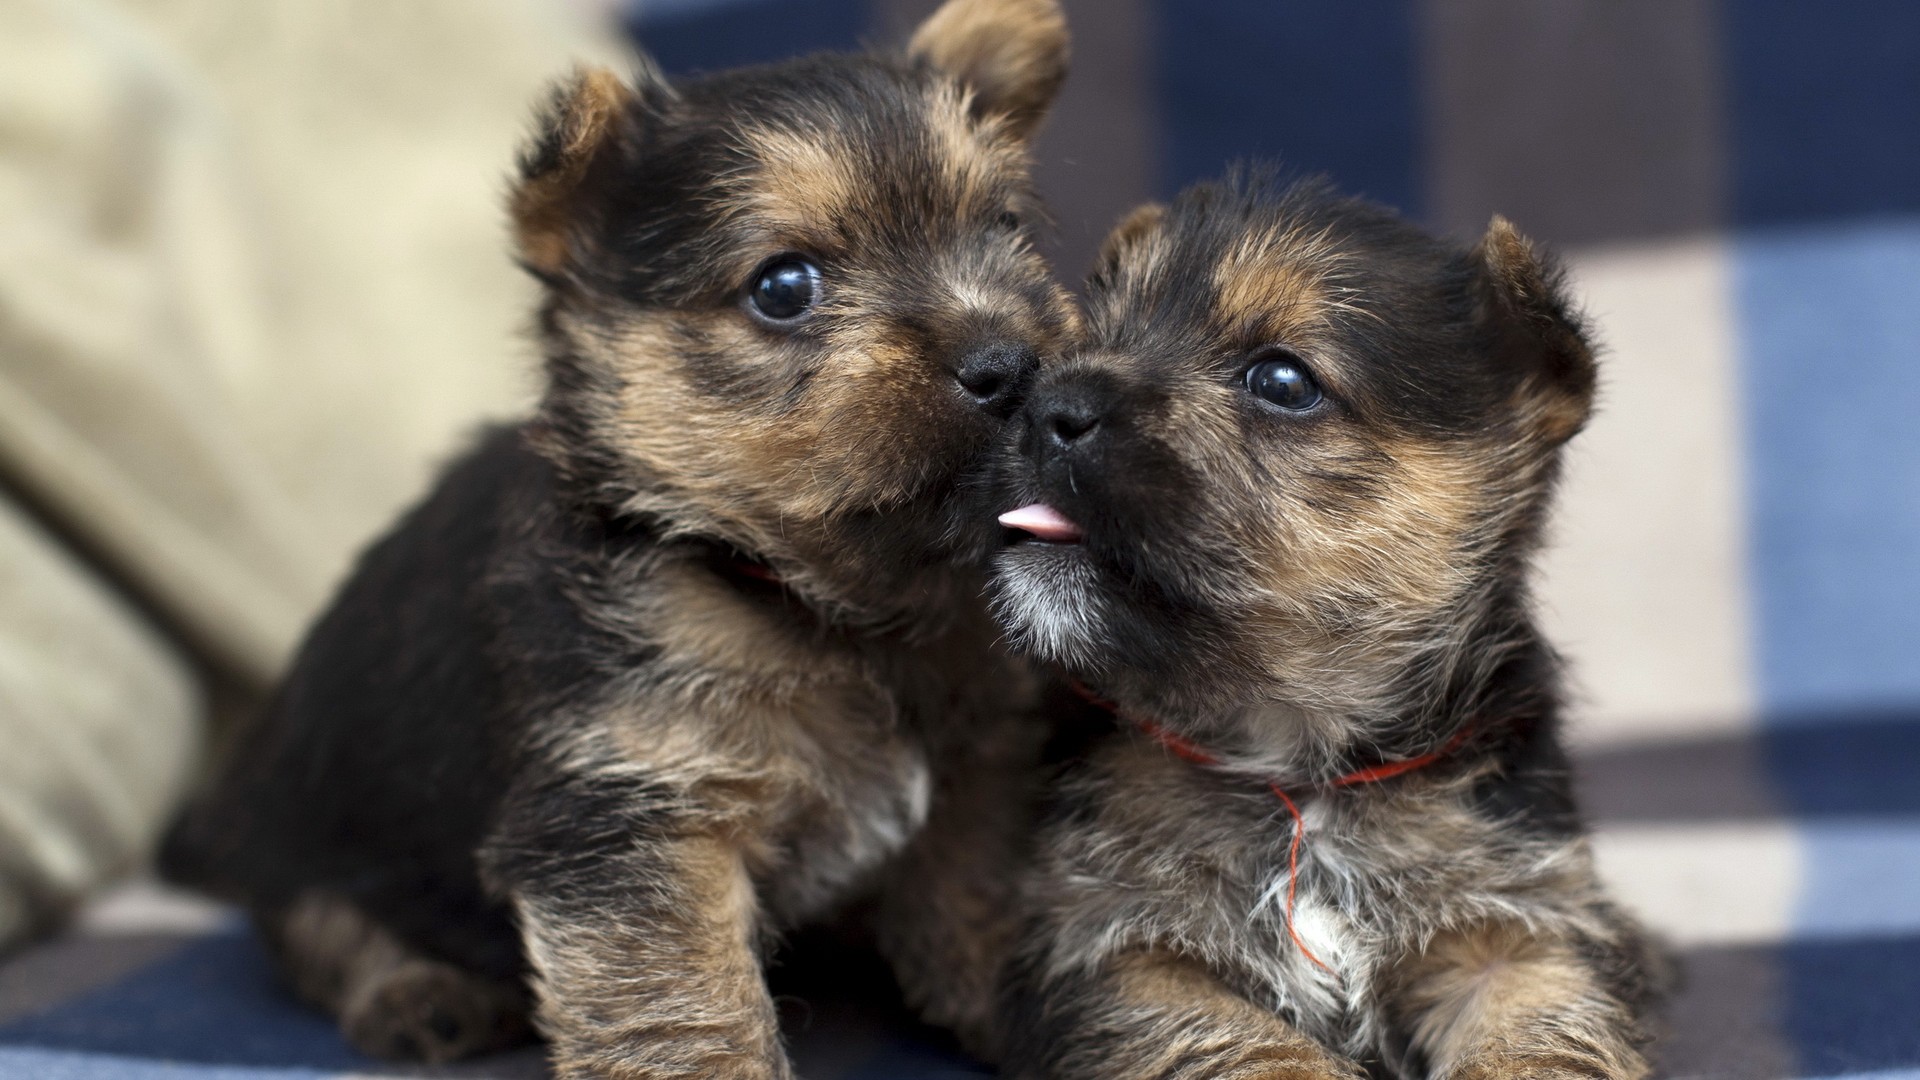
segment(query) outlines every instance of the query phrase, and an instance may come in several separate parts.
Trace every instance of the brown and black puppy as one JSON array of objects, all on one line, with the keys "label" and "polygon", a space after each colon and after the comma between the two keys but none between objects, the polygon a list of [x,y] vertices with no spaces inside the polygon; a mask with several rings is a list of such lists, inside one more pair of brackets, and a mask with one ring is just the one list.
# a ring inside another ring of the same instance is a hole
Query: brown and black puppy
[{"label": "brown and black puppy", "polygon": [[1593,354],[1555,271],[1502,219],[1470,251],[1441,242],[1378,208],[1308,187],[1240,177],[1138,212],[1111,237],[1090,286],[1086,343],[1037,382],[1006,470],[1005,523],[1021,531],[996,560],[994,603],[1017,642],[1073,671],[1121,717],[1062,783],[1030,887],[1031,922],[1010,978],[1011,1064],[1022,1077],[1534,1076],[1637,1077],[1656,954],[1597,884],[1557,735],[1559,666],[1530,615],[1528,576],[1564,443],[1583,426],[1596,385]]},{"label": "brown and black puppy", "polygon": [[1028,680],[1000,650],[980,593],[996,534],[978,475],[1039,356],[1063,346],[1077,315],[1032,248],[1028,141],[1064,74],[1065,28],[1054,0],[950,0],[899,55],[825,55],[672,84],[644,69],[632,87],[603,71],[584,72],[556,93],[511,199],[521,259],[546,287],[538,325],[550,382],[535,418],[491,435],[364,558],[262,715],[168,844],[171,873],[248,904],[301,992],[336,1013],[351,1040],[374,1054],[445,1059],[506,1043],[524,1029],[529,996],[561,1077],[782,1077],[790,1073],[760,965],[770,937],[877,892],[882,944],[925,1015],[981,1042],[989,1024],[1007,875],[982,872],[972,834],[1014,824]]}]

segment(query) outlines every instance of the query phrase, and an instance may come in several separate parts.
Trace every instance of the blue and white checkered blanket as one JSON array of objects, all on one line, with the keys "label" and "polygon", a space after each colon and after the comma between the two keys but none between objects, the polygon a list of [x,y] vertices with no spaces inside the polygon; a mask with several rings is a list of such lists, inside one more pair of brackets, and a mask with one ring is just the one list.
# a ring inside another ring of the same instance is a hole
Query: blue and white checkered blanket
[{"label": "blue and white checkered blanket", "polygon": [[[1911,776],[1920,754],[1920,724],[1892,717],[1589,750],[1581,762],[1585,800],[1596,826],[1601,865],[1621,893],[1683,948],[1688,976],[1658,1055],[1663,1076],[1768,1078],[1860,1076],[1884,1080],[1920,1077],[1920,789]],[[257,941],[236,915],[153,887],[132,887],[102,901],[63,939],[32,949],[0,967],[0,1080],[274,1080],[431,1075],[514,1078],[544,1075],[536,1051],[435,1071],[400,1069],[363,1059],[338,1038],[329,1021],[297,1004],[277,982]],[[804,989],[782,1001],[797,1060],[809,1080],[883,1080],[991,1074],[961,1058],[870,995]]]}]

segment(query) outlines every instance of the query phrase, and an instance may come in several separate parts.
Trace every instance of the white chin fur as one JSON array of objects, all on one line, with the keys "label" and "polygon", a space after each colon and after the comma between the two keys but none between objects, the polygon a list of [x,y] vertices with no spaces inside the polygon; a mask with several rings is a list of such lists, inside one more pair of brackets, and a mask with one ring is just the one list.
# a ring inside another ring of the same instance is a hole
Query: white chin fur
[{"label": "white chin fur", "polygon": [[1039,657],[1072,667],[1092,666],[1096,662],[1107,619],[1094,568],[1078,549],[1063,546],[1020,544],[1005,549],[996,555],[990,597],[994,612],[1016,646]]}]

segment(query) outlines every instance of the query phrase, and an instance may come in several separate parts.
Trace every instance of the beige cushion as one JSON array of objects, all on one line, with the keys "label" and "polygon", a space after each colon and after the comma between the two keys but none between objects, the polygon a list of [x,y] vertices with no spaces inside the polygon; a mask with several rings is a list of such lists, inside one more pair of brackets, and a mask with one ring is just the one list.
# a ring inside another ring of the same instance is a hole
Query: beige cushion
[{"label": "beige cushion", "polygon": [[541,84],[599,46],[559,3],[537,0],[27,0],[0,6],[0,456],[6,470],[181,619],[216,658],[258,678],[274,672],[355,547],[421,489],[433,465],[479,417],[518,409],[534,387],[522,338],[532,289],[507,258],[500,202],[513,154]]},{"label": "beige cushion", "polygon": [[162,816],[176,798],[198,742],[202,695],[184,658],[125,603],[10,503],[0,499],[0,700],[0,909],[0,946],[49,922],[92,887],[123,868],[152,842]]},{"label": "beige cushion", "polygon": [[[15,0],[0,4],[0,474],[184,632],[185,645],[256,686],[272,678],[357,547],[421,491],[433,469],[480,419],[521,409],[536,385],[524,335],[532,288],[507,257],[501,201],[513,154],[541,85],[581,58],[621,62],[578,7],[546,0]],[[0,604],[0,640],[26,642],[1,693],[0,748],[64,731],[84,741],[117,729],[129,747],[190,736],[191,694],[153,636],[108,602],[94,585],[70,584],[94,606],[51,653],[45,619]],[[0,807],[26,798],[46,810],[22,845],[46,882],[82,883],[114,858],[62,856],[61,829],[140,844],[187,759],[177,750],[145,754],[152,777],[25,766],[0,753]],[[102,689],[53,691],[79,664]],[[42,563],[55,558],[43,537],[15,542]]]}]

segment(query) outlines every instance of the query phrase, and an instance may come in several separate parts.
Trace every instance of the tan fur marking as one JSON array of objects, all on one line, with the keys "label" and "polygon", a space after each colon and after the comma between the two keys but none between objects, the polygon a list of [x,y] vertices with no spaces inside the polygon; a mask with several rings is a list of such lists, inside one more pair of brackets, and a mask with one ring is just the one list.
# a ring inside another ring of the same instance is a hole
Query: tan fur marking
[{"label": "tan fur marking", "polygon": [[643,884],[664,894],[648,920],[628,921],[569,919],[539,898],[521,897],[522,919],[537,980],[541,1027],[552,1043],[556,1077],[652,1080],[692,1075],[738,1080],[776,1080],[787,1076],[772,1004],[764,985],[756,949],[758,912],[752,885],[735,847],[715,837],[690,837],[651,852],[656,861]]},{"label": "tan fur marking", "polygon": [[1350,1077],[1364,1075],[1357,1066],[1336,1056],[1282,1020],[1231,991],[1198,961],[1163,950],[1125,954],[1113,960],[1103,978],[1105,994],[1112,994],[1106,1012],[1116,1036],[1113,1046],[1101,1049],[1105,1067],[1097,1070],[1067,1068],[1067,1074],[1148,1077],[1199,1075],[1237,1080]]},{"label": "tan fur marking", "polygon": [[750,198],[755,212],[771,231],[789,231],[804,234],[823,234],[831,221],[852,211],[859,199],[860,181],[852,170],[852,158],[839,135],[823,131],[798,132],[762,127],[748,130],[742,134],[758,164]]},{"label": "tan fur marking", "polygon": [[673,669],[696,670],[752,686],[771,680],[784,682],[836,673],[850,676],[852,671],[835,672],[836,664],[822,659],[816,644],[802,640],[791,627],[768,620],[761,605],[701,565],[690,564],[663,571],[635,619],[662,650],[665,665]]},{"label": "tan fur marking", "polygon": [[[824,435],[820,417],[805,401],[798,412],[762,423],[742,418],[732,404],[705,398],[669,369],[655,378],[633,378],[630,392],[615,404],[614,422],[620,447],[667,489],[714,516],[718,532],[752,550],[771,548],[761,530],[778,527],[750,510],[769,501],[781,507],[781,516],[803,529],[853,497],[850,487],[866,478],[857,474],[813,474],[819,467],[813,444]],[[606,346],[614,369],[640,377],[672,363],[677,353],[671,325],[704,331],[716,342],[734,342],[742,354],[765,347],[741,315],[726,310],[708,315],[676,315],[671,320],[633,317]]]},{"label": "tan fur marking", "polygon": [[[712,517],[686,524],[733,540],[748,551],[783,550],[806,540],[825,518],[851,509],[883,507],[909,497],[917,487],[942,435],[960,437],[951,428],[927,424],[926,418],[945,401],[914,402],[949,393],[937,381],[948,376],[898,344],[873,337],[878,328],[859,323],[826,342],[840,368],[833,379],[817,378],[792,409],[779,416],[743,417],[733,403],[700,394],[669,368],[678,351],[671,328],[702,333],[719,348],[740,356],[767,349],[766,343],[739,313],[725,310],[701,314],[679,313],[668,319],[636,316],[626,321],[617,336],[593,342],[614,369],[634,376],[608,419],[611,432],[625,453],[676,497],[675,508],[689,503]],[[900,444],[924,448],[913,456],[896,452]]]},{"label": "tan fur marking", "polygon": [[1620,1037],[1619,1008],[1597,984],[1592,972],[1565,943],[1538,937],[1516,924],[1497,924],[1441,935],[1422,955],[1406,964],[1404,1006],[1416,1045],[1425,1053],[1436,1075],[1485,1077],[1563,1075],[1623,1078],[1643,1076],[1647,1069],[1639,1054]]},{"label": "tan fur marking", "polygon": [[1317,310],[1325,299],[1321,271],[1307,262],[1274,258],[1273,248],[1242,244],[1221,261],[1214,274],[1218,312],[1233,325],[1259,329],[1254,332],[1283,343],[1312,331],[1317,320]]},{"label": "tan fur marking", "polygon": [[[863,670],[782,622],[767,619],[765,613],[702,565],[689,564],[661,571],[655,580],[659,589],[632,613],[635,639],[661,648],[658,693],[610,710],[605,726],[615,748],[657,781],[686,791],[711,819],[733,832],[769,829],[822,801],[820,789],[851,780],[856,772],[834,757],[854,747],[867,765],[912,768],[892,734],[890,705]],[[757,850],[743,853],[749,864],[760,858]]]},{"label": "tan fur marking", "polygon": [[1567,441],[1583,429],[1592,412],[1591,396],[1566,393],[1564,389],[1536,379],[1522,385],[1516,407],[1524,422],[1532,426],[1549,446],[1556,446]]},{"label": "tan fur marking", "polygon": [[1401,612],[1430,614],[1458,597],[1474,573],[1469,544],[1476,539],[1474,527],[1496,492],[1488,491],[1486,466],[1476,458],[1413,439],[1391,439],[1373,443],[1382,472],[1376,478],[1385,491],[1360,513],[1329,514],[1307,507],[1292,509],[1261,534],[1257,544],[1272,555],[1259,560],[1263,585],[1279,596],[1311,596],[1318,592],[1363,590]]},{"label": "tan fur marking", "polygon": [[1011,133],[1022,139],[1029,138],[1049,107],[1066,75],[1068,40],[1065,18],[1057,0],[949,0],[920,26],[911,39],[909,53],[926,59],[973,90],[978,110],[1006,117]]},{"label": "tan fur marking", "polygon": [[996,180],[1029,168],[1025,146],[1004,117],[994,116],[978,121],[968,112],[974,100],[971,93],[944,86],[936,88],[925,111],[936,155],[955,200],[955,210],[964,216],[998,209],[987,204],[988,198],[998,198]]}]

